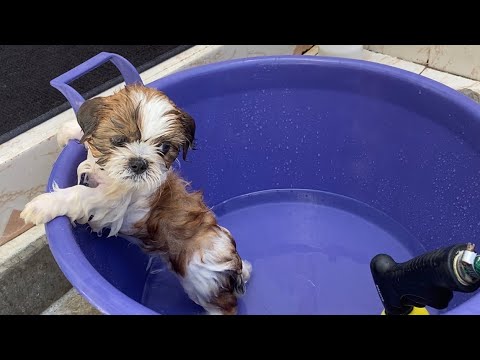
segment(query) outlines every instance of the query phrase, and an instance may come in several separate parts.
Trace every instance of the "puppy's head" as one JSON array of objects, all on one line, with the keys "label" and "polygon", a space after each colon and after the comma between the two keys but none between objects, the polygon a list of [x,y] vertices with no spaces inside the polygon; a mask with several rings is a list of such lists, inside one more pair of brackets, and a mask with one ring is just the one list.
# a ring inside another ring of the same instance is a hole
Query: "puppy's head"
[{"label": "puppy's head", "polygon": [[141,86],[128,86],[111,96],[91,99],[84,102],[77,113],[77,120],[84,133],[81,141],[87,143],[90,150],[100,167],[112,181],[120,182],[126,186],[141,187],[148,186],[156,188],[161,185],[167,171],[181,150],[185,161],[188,149],[192,148],[195,134],[195,123],[191,116],[177,107],[165,94],[157,90]]}]

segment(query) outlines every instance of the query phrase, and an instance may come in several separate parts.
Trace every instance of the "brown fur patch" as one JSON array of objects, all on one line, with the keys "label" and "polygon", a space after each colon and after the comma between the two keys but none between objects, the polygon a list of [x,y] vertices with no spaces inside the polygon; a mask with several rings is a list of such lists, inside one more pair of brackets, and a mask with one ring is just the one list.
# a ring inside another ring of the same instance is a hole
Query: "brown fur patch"
[{"label": "brown fur patch", "polygon": [[124,138],[127,144],[141,139],[142,116],[141,105],[139,101],[140,97],[136,93],[142,94],[143,102],[158,98],[171,104],[174,109],[162,115],[175,119],[172,124],[167,134],[156,140],[159,145],[163,140],[172,143],[172,151],[166,154],[165,159],[168,167],[176,158],[182,148],[184,161],[189,148],[193,148],[193,144],[195,133],[195,123],[191,116],[177,107],[162,91],[139,85],[129,85],[111,96],[94,98],[84,102],[77,113],[77,120],[84,133],[82,142],[87,142],[94,157],[100,160],[97,162],[101,165],[106,163],[113,149],[120,145],[115,144],[115,139]]},{"label": "brown fur patch", "polygon": [[235,315],[237,311],[237,306],[238,300],[236,296],[232,292],[227,290],[222,290],[217,296],[212,299],[211,304],[219,308],[221,312],[225,315]]},{"label": "brown fur patch", "polygon": [[222,231],[229,238],[231,245],[230,251],[218,255],[218,263],[224,263],[229,262],[231,270],[217,275],[223,285],[217,294],[212,294],[211,305],[216,307],[226,314],[236,314],[237,299],[235,291],[239,285],[238,278],[242,272],[242,261],[236,250],[236,244],[231,234],[218,226],[215,216],[203,201],[203,195],[199,192],[188,192],[186,182],[173,172],[170,172],[164,185],[151,199],[151,210],[147,218],[136,224],[138,231],[138,236],[142,241],[147,251],[163,253],[169,260],[173,270],[181,276],[185,276],[188,264],[194,254],[198,253],[202,258],[203,250],[211,248],[213,239],[218,237],[218,232]]},{"label": "brown fur patch", "polygon": [[111,96],[96,98],[86,101],[80,108],[77,115],[78,122],[84,132],[82,140],[88,143],[94,157],[98,158],[104,163],[106,158],[115,147],[111,140],[122,135],[127,143],[133,142],[139,140],[141,136],[140,130],[137,124],[138,118],[138,107],[125,91],[121,91]]},{"label": "brown fur patch", "polygon": [[[217,231],[223,231],[218,225],[215,217],[211,210],[204,203],[202,194],[198,192],[188,192],[186,182],[173,172],[170,172],[163,186],[156,192],[151,201],[151,210],[147,218],[136,224],[141,238],[147,250],[157,252],[166,252],[174,269],[179,275],[184,276],[187,265],[194,253],[198,251],[202,255],[202,249],[210,248],[212,239],[219,236]],[[219,262],[232,262],[232,267],[241,273],[242,263],[240,257],[236,252],[236,244],[231,234],[225,232],[231,243],[231,252],[219,255]]]},{"label": "brown fur patch", "polygon": [[216,235],[213,229],[217,224],[215,217],[208,207],[204,204],[202,194],[198,192],[188,192],[186,188],[187,183],[177,176],[174,172],[170,172],[165,183],[154,195],[151,200],[151,210],[147,219],[136,224],[146,249],[152,251],[167,252],[173,268],[179,275],[184,276],[187,264],[194,252],[200,250],[208,239]]}]

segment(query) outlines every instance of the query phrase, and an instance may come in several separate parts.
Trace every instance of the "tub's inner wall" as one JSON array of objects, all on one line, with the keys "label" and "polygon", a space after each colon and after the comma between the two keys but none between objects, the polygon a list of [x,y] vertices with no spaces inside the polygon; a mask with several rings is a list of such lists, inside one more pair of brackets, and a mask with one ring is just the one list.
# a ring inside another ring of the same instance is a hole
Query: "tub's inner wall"
[{"label": "tub's inner wall", "polygon": [[182,162],[182,172],[196,187],[204,190],[206,200],[212,205],[239,194],[271,188],[308,188],[324,190],[352,197],[382,210],[406,227],[428,250],[449,243],[469,241],[480,235],[480,158],[476,150],[480,137],[479,114],[460,107],[457,102],[440,99],[436,90],[415,85],[410,81],[417,75],[404,73],[404,78],[383,77],[366,66],[363,72],[333,63],[320,67],[305,62],[300,69],[291,63],[276,67],[235,68],[211,77],[207,71],[181,80],[162,79],[150,85],[164,91],[196,118],[198,151],[190,153],[189,163]]},{"label": "tub's inner wall", "polygon": [[98,237],[94,232],[93,235],[87,226],[77,226],[74,230],[75,237],[82,251],[91,264],[98,272],[103,277],[119,290],[134,300],[140,302],[142,298],[148,267],[148,257],[135,245],[120,236],[107,238],[108,231],[104,231],[104,236]]}]

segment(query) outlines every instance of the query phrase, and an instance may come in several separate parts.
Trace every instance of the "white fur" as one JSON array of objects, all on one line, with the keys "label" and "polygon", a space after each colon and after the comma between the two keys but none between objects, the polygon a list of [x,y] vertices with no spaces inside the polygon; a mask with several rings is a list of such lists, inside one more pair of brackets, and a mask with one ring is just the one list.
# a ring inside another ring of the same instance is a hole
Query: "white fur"
[{"label": "white fur", "polygon": [[[201,254],[196,252],[188,264],[186,273],[184,278],[179,278],[186,292],[193,301],[207,310],[211,314],[221,314],[220,310],[210,305],[209,300],[219,292],[221,284],[218,281],[217,275],[233,268],[231,262],[220,262],[219,257],[226,253],[230,252],[231,243],[225,232],[221,231],[216,231],[217,235],[212,239],[212,246],[207,249],[203,249]],[[252,265],[243,259],[242,264],[242,276],[245,282],[249,281]]]},{"label": "white fur", "polygon": [[81,179],[82,175],[85,175],[84,182],[90,187],[96,187],[101,184],[108,184],[112,183],[112,181],[105,172],[101,170],[99,166],[96,164],[96,160],[93,156],[90,150],[88,150],[87,157],[85,161],[81,162],[77,168],[77,184],[80,184]]},{"label": "white fur", "polygon": [[[113,236],[121,232],[132,235],[134,223],[140,220],[148,213],[149,207],[145,191],[135,190],[125,192],[123,188],[115,184],[111,185],[101,184],[94,188],[78,185],[63,189],[55,187],[53,192],[40,195],[27,204],[21,214],[23,219],[36,225],[43,224],[58,216],[67,216],[73,221],[83,224],[88,222],[93,231],[99,232],[104,228],[110,228],[109,236]],[[93,214],[93,219],[89,220]]]},{"label": "white fur", "polygon": [[143,142],[157,137],[162,134],[172,131],[174,115],[170,115],[164,116],[165,113],[175,108],[172,105],[168,100],[161,98],[154,98],[142,102],[140,109],[140,126]]},{"label": "white fur", "polygon": [[167,132],[171,129],[173,116],[164,116],[165,113],[171,110],[175,109],[171,102],[167,98],[163,97],[148,98],[143,91],[136,91],[133,95],[133,102],[138,106],[140,106],[140,121],[139,128],[141,129],[142,141],[147,141]]},{"label": "white fur", "polygon": [[[156,146],[143,142],[135,142],[126,145],[125,147],[116,148],[113,152],[109,161],[104,168],[109,177],[113,179],[117,182],[121,182],[125,187],[142,188],[147,187],[150,192],[156,190],[165,180],[168,169],[162,157],[157,152]],[[141,157],[149,163],[148,170],[132,179],[132,174],[128,168],[128,160],[137,157]]]},{"label": "white fur", "polygon": [[83,132],[78,123],[76,120],[70,120],[65,123],[57,134],[57,142],[59,146],[63,148],[67,144],[70,139],[74,139],[79,140],[83,137]]},{"label": "white fur", "polygon": [[150,210],[150,203],[148,197],[137,194],[132,200],[126,212],[120,232],[123,234],[133,235],[139,230],[134,228],[134,225],[147,216]]}]

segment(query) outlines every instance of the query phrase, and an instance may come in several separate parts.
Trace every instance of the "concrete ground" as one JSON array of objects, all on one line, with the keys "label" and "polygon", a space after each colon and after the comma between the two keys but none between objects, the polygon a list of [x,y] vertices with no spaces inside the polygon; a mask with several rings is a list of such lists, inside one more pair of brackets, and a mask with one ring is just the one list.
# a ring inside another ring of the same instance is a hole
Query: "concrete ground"
[{"label": "concrete ground", "polygon": [[101,315],[103,314],[96,309],[86,300],[73,288],[63,296],[44,311],[41,315]]}]

